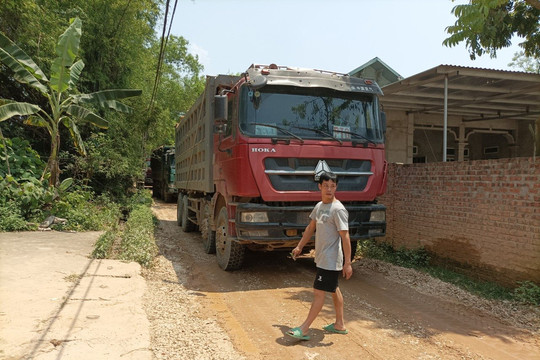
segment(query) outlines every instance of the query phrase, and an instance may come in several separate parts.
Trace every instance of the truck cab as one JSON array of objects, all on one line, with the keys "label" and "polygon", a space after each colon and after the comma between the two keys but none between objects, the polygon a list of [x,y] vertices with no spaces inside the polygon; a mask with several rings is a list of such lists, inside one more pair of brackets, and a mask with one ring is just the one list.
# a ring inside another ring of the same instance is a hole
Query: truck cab
[{"label": "truck cab", "polygon": [[299,69],[273,65],[253,65],[233,83],[213,82],[212,87],[212,150],[211,170],[212,186],[207,192],[190,191],[187,186],[180,190],[186,197],[186,202],[179,205],[179,216],[186,210],[187,221],[200,226],[198,218],[199,208],[208,208],[208,220],[202,235],[213,241],[211,248],[216,251],[219,265],[227,271],[241,266],[246,248],[263,251],[289,250],[295,247],[309,221],[309,214],[320,197],[316,179],[321,172],[334,172],[339,178],[337,197],[348,209],[350,234],[354,250],[357,240],[386,235],[385,206],[378,204],[376,198],[385,192],[387,167],[384,150],[385,118],[381,112],[378,97],[382,92],[378,85],[370,80],[352,78],[347,75],[317,70]]}]

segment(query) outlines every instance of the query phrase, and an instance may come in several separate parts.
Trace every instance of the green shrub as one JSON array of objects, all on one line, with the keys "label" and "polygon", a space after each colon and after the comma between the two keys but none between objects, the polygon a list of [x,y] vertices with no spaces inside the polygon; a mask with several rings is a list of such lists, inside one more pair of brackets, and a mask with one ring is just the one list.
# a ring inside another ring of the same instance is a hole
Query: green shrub
[{"label": "green shrub", "polygon": [[31,226],[28,224],[17,205],[13,202],[7,202],[0,205],[0,231],[22,231],[31,230]]},{"label": "green shrub", "polygon": [[135,261],[145,267],[150,267],[157,253],[157,248],[154,237],[154,218],[150,207],[143,205],[139,205],[132,210],[126,223],[125,229],[122,234],[120,247],[121,251],[120,257],[122,260]]},{"label": "green shrub", "polygon": [[58,224],[53,226],[56,229],[64,230],[85,231],[111,229],[116,227],[121,215],[120,205],[114,203],[104,195],[97,197],[91,191],[79,189],[77,190],[63,194],[61,198],[53,203],[50,213],[58,217],[67,219],[67,223],[63,225]]},{"label": "green shrub", "polygon": [[[10,174],[17,179],[37,178],[40,177],[45,168],[46,163],[42,161],[38,153],[32,149],[28,141],[18,138],[8,139],[10,138],[4,138],[6,146],[5,147],[3,142],[0,142],[0,176],[4,178]],[[8,173],[8,169],[7,164],[9,164],[9,174]],[[6,160],[6,152],[7,154],[7,163]]]},{"label": "green shrub", "polygon": [[[53,190],[49,188],[45,180],[42,182],[35,178],[17,179],[10,175],[4,177],[0,176],[0,207],[5,207],[11,209],[6,214],[6,218],[2,220],[2,225],[0,230],[9,231],[22,230],[26,228],[21,225],[21,221],[41,221],[43,214],[43,209],[50,204],[54,196]],[[11,220],[16,223],[10,224]]]},{"label": "green shrub", "polygon": [[540,306],[540,287],[534,283],[530,281],[523,281],[518,283],[520,286],[513,291],[513,295],[514,299],[522,303],[531,305]]},{"label": "green shrub", "polygon": [[127,199],[127,202],[126,207],[129,212],[133,211],[132,210],[140,205],[144,205],[148,207],[150,207],[151,206],[153,202],[152,197],[152,192],[149,190],[142,189],[138,189],[132,196]]}]

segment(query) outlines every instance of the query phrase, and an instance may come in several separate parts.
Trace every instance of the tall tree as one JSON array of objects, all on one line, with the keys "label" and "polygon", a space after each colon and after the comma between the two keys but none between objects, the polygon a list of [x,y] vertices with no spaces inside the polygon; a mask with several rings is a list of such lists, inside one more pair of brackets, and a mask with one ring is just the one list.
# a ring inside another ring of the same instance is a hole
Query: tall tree
[{"label": "tall tree", "polygon": [[519,44],[523,49],[524,53],[528,57],[540,58],[540,0],[471,0],[468,4],[458,5],[453,8],[452,12],[457,18],[455,24],[446,28],[449,37],[443,41],[443,45],[451,47],[465,41],[471,60],[484,54],[489,54],[492,58],[496,56],[497,50],[511,45],[512,36],[517,35],[525,40]]},{"label": "tall tree", "polygon": [[28,117],[26,122],[31,125],[46,128],[51,138],[51,149],[47,169],[51,171],[50,184],[55,186],[59,184],[60,171],[58,161],[58,153],[60,146],[60,125],[64,125],[68,129],[77,148],[83,155],[86,151],[78,127],[79,123],[87,122],[103,128],[107,128],[107,121],[91,109],[92,106],[124,112],[128,112],[132,109],[116,100],[141,95],[141,90],[120,89],[95,92],[90,94],[78,94],[76,86],[84,66],[82,60],[75,61],[79,48],[82,23],[79,18],[75,18],[65,32],[59,37],[56,49],[56,57],[51,66],[50,81],[38,65],[20,48],[2,33],[0,33],[0,60],[13,71],[14,79],[36,90],[47,99],[48,108],[26,102],[13,102],[6,100],[7,104],[0,106],[0,122],[15,117]]},{"label": "tall tree", "polygon": [[[164,0],[69,0],[55,1],[33,0],[0,0],[0,31],[11,34],[10,38],[21,40],[15,42],[48,74],[54,56],[55,39],[51,34],[58,34],[67,26],[69,17],[79,16],[85,25],[80,45],[80,57],[86,65],[80,76],[78,90],[87,94],[109,88],[131,88],[144,89],[143,94],[130,104],[134,110],[130,115],[114,112],[107,114],[108,128],[106,132],[83,123],[78,123],[79,134],[86,145],[88,156],[78,156],[70,142],[62,142],[60,159],[65,175],[75,176],[80,179],[91,178],[90,184],[99,185],[99,190],[120,192],[125,193],[125,186],[131,186],[136,177],[141,177],[144,158],[154,147],[174,142],[174,130],[180,114],[187,111],[204,87],[204,80],[201,76],[202,68],[197,57],[189,54],[187,41],[181,37],[170,36],[165,52],[160,81],[152,113],[147,112],[156,75],[159,46],[157,26],[163,13]],[[0,86],[2,96],[15,100],[39,105],[43,108],[48,108],[48,103],[38,90],[34,90],[15,81],[6,67],[0,62]],[[46,154],[49,149],[40,145],[47,142],[48,134],[40,128],[25,126],[21,119],[1,122],[0,127],[7,133],[19,135],[18,129],[24,129],[23,137],[31,140],[33,147]],[[143,147],[142,139],[148,128],[148,140]],[[62,136],[69,136],[67,129],[62,128]],[[40,47],[35,39],[40,39]]]},{"label": "tall tree", "polygon": [[535,58],[537,59],[531,57],[525,56],[524,52],[515,53],[511,63],[507,65],[511,67],[517,68],[526,72],[540,74],[540,58]]}]

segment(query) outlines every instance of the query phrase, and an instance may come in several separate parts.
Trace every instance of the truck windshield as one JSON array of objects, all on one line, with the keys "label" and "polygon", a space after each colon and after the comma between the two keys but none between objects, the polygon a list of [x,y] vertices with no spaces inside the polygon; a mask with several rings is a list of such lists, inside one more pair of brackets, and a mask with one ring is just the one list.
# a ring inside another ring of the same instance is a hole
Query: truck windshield
[{"label": "truck windshield", "polygon": [[266,86],[258,90],[252,90],[247,87],[242,87],[240,98],[240,129],[244,134],[255,137],[273,137],[286,136],[279,128],[304,139],[327,139],[341,142],[346,141],[376,143],[383,143],[383,133],[379,122],[377,97],[372,94],[339,91],[323,88],[305,88],[285,86]]}]

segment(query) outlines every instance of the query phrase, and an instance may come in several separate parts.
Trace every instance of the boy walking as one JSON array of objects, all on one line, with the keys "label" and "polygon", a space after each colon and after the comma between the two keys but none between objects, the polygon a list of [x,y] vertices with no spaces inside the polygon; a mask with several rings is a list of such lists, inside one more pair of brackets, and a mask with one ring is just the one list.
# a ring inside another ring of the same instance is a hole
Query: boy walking
[{"label": "boy walking", "polygon": [[312,323],[316,319],[324,304],[326,292],[331,292],[336,314],[335,322],[324,327],[326,331],[342,334],[348,334],[344,324],[344,303],[342,294],[338,286],[338,279],[341,272],[347,280],[351,277],[353,272],[351,262],[351,246],[348,228],[348,212],[340,201],[335,198],[335,193],[337,189],[338,180],[336,174],[324,172],[320,177],[318,185],[322,199],[314,208],[310,216],[311,221],[306,228],[298,246],[292,250],[293,259],[300,255],[304,246],[311,238],[315,231],[315,262],[317,266],[317,271],[314,283],[314,298],[306,320],[298,327],[290,329],[286,334],[296,339],[307,340],[311,339],[307,334]]}]

